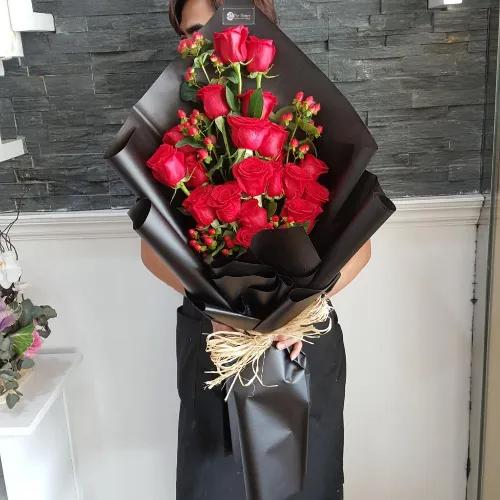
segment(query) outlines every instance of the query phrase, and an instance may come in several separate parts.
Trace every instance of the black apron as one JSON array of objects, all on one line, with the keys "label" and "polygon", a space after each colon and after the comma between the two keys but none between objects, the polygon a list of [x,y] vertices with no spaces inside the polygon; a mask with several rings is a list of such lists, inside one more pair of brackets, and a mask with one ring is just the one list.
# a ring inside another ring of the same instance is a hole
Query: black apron
[{"label": "black apron", "polygon": [[[231,443],[228,414],[223,391],[219,389],[206,390],[203,382],[213,376],[204,373],[214,369],[205,350],[206,344],[203,333],[212,332],[211,322],[185,298],[183,306],[177,310],[177,383],[180,402],[177,466],[177,500],[246,500],[242,471],[231,452]],[[343,416],[346,370],[345,354],[342,332],[335,312],[332,312],[334,326],[329,334],[315,340],[313,344],[304,344],[310,378],[311,402],[308,455],[308,471],[303,492],[287,499],[275,498],[268,500],[341,500],[343,496],[343,443],[344,437]]]}]

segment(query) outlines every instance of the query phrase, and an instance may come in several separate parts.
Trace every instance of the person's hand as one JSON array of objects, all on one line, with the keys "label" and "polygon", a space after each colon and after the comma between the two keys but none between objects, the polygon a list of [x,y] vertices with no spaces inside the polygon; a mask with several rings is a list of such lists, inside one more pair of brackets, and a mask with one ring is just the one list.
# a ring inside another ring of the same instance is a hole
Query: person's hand
[{"label": "person's hand", "polygon": [[292,350],[290,354],[290,358],[293,362],[299,355],[301,351],[303,346],[303,342],[298,340],[295,338],[284,335],[278,335],[275,337],[276,345],[277,349],[283,350],[292,346]]}]

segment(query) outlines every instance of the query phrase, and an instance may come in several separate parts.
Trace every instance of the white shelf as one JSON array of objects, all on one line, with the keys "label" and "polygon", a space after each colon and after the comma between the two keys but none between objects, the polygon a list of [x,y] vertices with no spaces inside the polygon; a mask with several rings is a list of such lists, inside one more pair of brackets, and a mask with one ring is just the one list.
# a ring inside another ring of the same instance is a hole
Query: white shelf
[{"label": "white shelf", "polygon": [[35,366],[32,372],[20,389],[23,395],[20,401],[12,410],[8,409],[5,403],[0,406],[0,437],[15,436],[27,436],[32,434],[60,394],[65,382],[72,370],[81,360],[82,356],[78,353],[68,353],[46,354],[40,353],[35,359]]}]

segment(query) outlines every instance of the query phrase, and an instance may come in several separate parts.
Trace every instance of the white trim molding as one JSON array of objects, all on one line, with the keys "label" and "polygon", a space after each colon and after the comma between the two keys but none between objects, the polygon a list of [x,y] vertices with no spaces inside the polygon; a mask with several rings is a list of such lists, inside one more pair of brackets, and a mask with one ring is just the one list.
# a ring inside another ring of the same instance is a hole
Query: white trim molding
[{"label": "white trim molding", "polygon": [[[79,239],[116,238],[134,238],[135,234],[131,226],[126,210],[104,210],[106,211],[44,212],[22,214],[11,233],[15,240]],[[484,195],[463,195],[461,196],[449,196],[396,199],[397,213],[387,221],[387,227],[398,227],[411,225],[423,227],[448,225],[477,225],[484,200]],[[0,227],[5,227],[14,217],[13,213],[4,214],[0,215]]]}]

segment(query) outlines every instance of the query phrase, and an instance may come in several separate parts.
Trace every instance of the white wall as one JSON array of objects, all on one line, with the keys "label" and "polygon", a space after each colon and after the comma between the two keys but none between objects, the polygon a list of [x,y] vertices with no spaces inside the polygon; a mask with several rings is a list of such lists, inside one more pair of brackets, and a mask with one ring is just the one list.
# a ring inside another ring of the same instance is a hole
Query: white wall
[{"label": "white wall", "polygon": [[[373,239],[373,258],[367,270],[334,300],[344,332],[348,361],[345,462],[346,478],[346,500],[459,500],[465,498],[472,303],[475,229],[481,197],[410,200],[399,202],[399,213]],[[34,284],[31,293],[38,300],[55,305],[60,314],[47,345],[48,350],[74,348],[82,352],[85,357],[67,389],[81,494],[87,500],[175,500],[176,423],[177,411],[175,356],[175,309],[181,300],[147,273],[139,260],[139,240],[132,235],[124,213],[91,213],[24,216],[17,228],[17,244],[25,269],[25,279]]]}]

